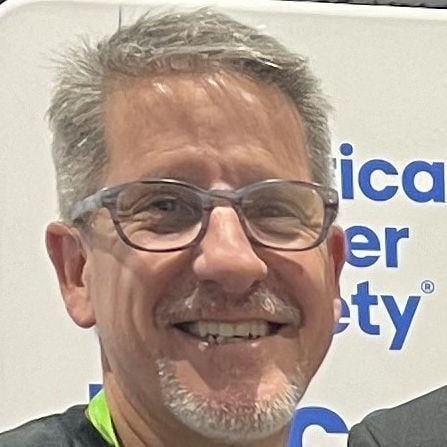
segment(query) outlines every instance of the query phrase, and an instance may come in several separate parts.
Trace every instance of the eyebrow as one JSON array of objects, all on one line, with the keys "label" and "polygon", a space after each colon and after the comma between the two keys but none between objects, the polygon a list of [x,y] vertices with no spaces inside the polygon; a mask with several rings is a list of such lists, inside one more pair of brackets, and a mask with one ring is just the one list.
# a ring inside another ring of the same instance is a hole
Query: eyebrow
[{"label": "eyebrow", "polygon": [[138,180],[142,180],[142,181],[146,180],[157,179],[170,179],[187,183],[195,184],[194,185],[202,183],[203,185],[203,179],[199,182],[200,178],[196,175],[198,174],[190,175],[184,172],[180,172],[180,170],[171,167],[166,169],[148,172],[139,177]]},{"label": "eyebrow", "polygon": [[[138,178],[138,180],[161,179],[171,179],[188,183],[207,189],[212,178],[207,175],[207,162],[202,159],[195,159],[185,164],[184,160],[178,162],[172,161],[169,165],[161,166],[155,166],[154,169],[149,169]],[[229,181],[234,183],[235,188],[248,184],[267,179],[284,178],[285,173],[288,180],[294,180],[296,176],[291,175],[291,172],[286,172],[274,166],[270,166],[258,165],[251,160],[247,160],[244,162],[239,162],[237,167],[234,171],[232,166],[222,166],[221,169],[222,180],[228,179]]]}]

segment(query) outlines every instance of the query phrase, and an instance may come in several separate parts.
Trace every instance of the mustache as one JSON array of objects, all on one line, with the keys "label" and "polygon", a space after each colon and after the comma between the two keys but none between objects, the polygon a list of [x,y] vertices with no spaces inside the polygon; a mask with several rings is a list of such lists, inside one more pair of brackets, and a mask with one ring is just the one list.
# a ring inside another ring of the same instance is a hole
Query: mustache
[{"label": "mustache", "polygon": [[169,324],[173,322],[192,321],[211,318],[215,315],[231,315],[236,313],[243,316],[263,318],[267,320],[286,322],[292,324],[300,324],[302,317],[300,307],[286,295],[275,291],[271,288],[262,284],[252,288],[242,295],[237,295],[228,294],[217,285],[202,284],[197,285],[190,294],[181,298],[172,300],[165,300],[156,311],[157,321]]}]

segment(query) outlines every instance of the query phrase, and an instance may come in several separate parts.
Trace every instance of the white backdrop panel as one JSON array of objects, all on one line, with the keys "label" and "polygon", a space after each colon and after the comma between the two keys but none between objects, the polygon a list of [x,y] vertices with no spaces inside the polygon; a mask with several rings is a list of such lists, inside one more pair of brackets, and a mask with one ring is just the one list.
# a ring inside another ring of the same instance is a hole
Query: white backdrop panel
[{"label": "white backdrop panel", "polygon": [[[329,354],[300,406],[303,426],[292,445],[341,447],[347,440],[340,423],[351,425],[376,407],[394,405],[445,383],[447,362],[445,350],[447,311],[445,265],[445,153],[447,138],[447,11],[426,11],[419,9],[263,1],[246,1],[242,4],[212,1],[234,17],[274,35],[293,50],[308,56],[336,110],[333,121],[333,150],[337,168],[337,186],[342,196],[340,222],[352,236],[349,262],[342,279],[342,295],[346,303],[345,314]],[[114,31],[118,26],[119,3],[62,2],[56,1],[18,3],[10,0],[0,8],[0,258],[0,397],[0,430],[7,429],[27,419],[57,411],[88,399],[88,384],[100,382],[99,354],[94,333],[77,329],[65,314],[55,277],[45,254],[43,238],[46,223],[57,216],[54,175],[50,157],[50,136],[43,118],[50,99],[53,57],[84,34],[96,39]],[[122,7],[124,23],[155,7],[172,2],[127,3]],[[308,417],[316,422],[303,432]],[[181,4],[204,5],[201,1]]]}]

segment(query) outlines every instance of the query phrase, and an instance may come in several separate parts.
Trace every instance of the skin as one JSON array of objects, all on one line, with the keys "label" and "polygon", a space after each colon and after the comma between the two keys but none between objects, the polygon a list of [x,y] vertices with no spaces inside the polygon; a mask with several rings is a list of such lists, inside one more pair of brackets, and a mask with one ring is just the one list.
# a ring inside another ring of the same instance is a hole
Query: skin
[{"label": "skin", "polygon": [[[81,327],[97,326],[101,344],[105,391],[115,425],[124,446],[177,447],[215,447],[222,445],[205,438],[178,421],[164,403],[155,361],[161,357],[169,360],[174,367],[176,377],[185,388],[214,402],[251,404],[255,399],[269,399],[285,386],[286,381],[299,367],[305,387],[320,365],[330,344],[334,325],[340,314],[339,277],[344,261],[344,238],[341,230],[333,225],[326,241],[314,249],[302,252],[284,252],[252,246],[245,235],[235,212],[230,206],[218,206],[212,212],[207,233],[199,245],[182,251],[169,253],[148,253],[132,249],[123,243],[114,230],[107,212],[100,212],[90,233],[86,234],[59,222],[50,224],[47,231],[48,251],[57,272],[63,297],[70,316]],[[237,188],[262,179],[277,178],[312,181],[300,116],[289,100],[275,88],[226,72],[208,74],[175,74],[125,83],[110,92],[104,105],[108,159],[103,185],[110,186],[147,177],[174,178],[208,189]],[[172,303],[181,304],[194,293],[226,303],[214,316],[208,309],[207,319],[235,322],[258,318],[257,309],[242,313],[241,307],[250,292],[260,286],[269,288],[290,305],[301,311],[303,320],[300,327],[293,327],[286,333],[252,342],[201,351],[197,343],[162,322],[160,315],[169,310]],[[245,446],[285,446],[288,426],[268,438]]]}]

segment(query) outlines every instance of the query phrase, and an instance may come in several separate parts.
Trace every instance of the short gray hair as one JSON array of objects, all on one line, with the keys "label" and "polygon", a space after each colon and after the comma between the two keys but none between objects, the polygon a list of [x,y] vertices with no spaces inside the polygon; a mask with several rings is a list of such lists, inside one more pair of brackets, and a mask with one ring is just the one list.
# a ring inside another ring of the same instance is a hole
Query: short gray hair
[{"label": "short gray hair", "polygon": [[276,86],[293,101],[303,121],[313,180],[328,186],[332,183],[328,121],[329,106],[321,92],[319,82],[312,73],[305,58],[292,53],[274,39],[225,15],[206,8],[188,12],[171,12],[153,16],[146,14],[132,25],[120,28],[110,37],[92,46],[84,41],[82,45],[68,51],[60,65],[54,93],[49,110],[50,127],[53,132],[53,156],[55,164],[60,215],[63,220],[70,222],[70,211],[76,202],[93,193],[102,186],[101,181],[107,161],[103,115],[103,106],[105,98],[115,82],[121,79],[146,77],[154,74],[191,71],[199,66],[203,69],[228,69],[252,79]]}]

